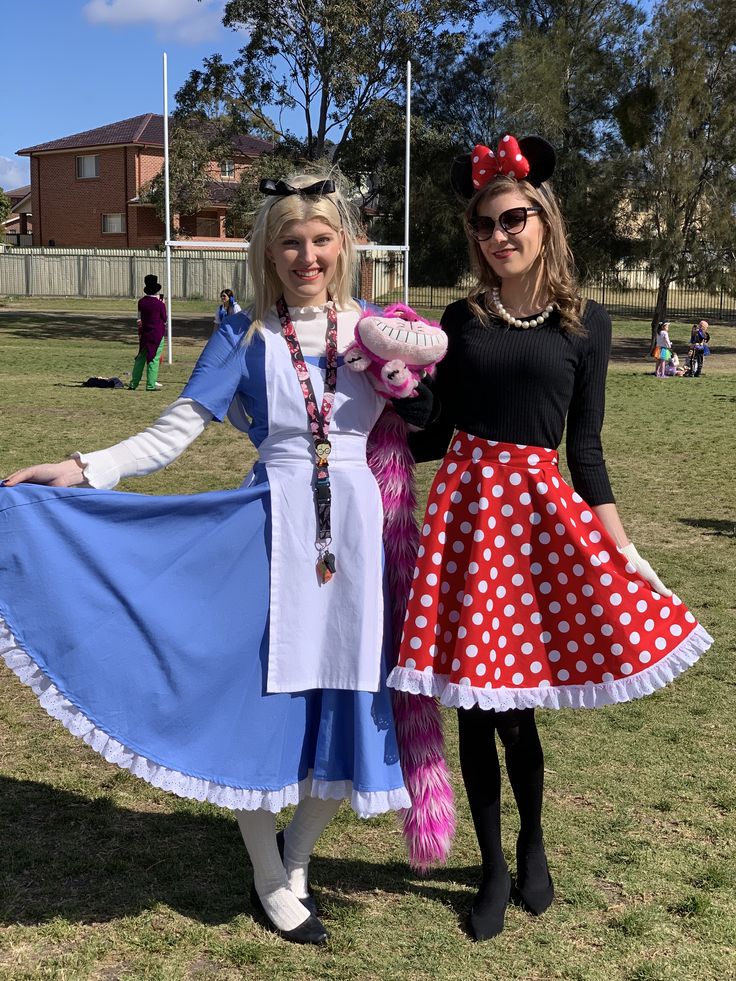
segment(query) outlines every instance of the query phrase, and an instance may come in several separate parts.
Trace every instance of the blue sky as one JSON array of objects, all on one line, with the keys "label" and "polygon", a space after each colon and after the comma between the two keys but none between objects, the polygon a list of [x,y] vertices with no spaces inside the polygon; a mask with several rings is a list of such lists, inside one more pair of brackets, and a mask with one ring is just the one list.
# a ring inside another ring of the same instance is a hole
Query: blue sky
[{"label": "blue sky", "polygon": [[78,0],[3,0],[1,19],[4,39],[3,67],[0,96],[0,186],[6,189],[29,183],[28,158],[14,156],[18,149],[147,112],[162,112],[161,52],[168,52],[170,109],[174,107],[173,95],[193,68],[200,67],[202,58],[219,50],[226,59],[233,57],[245,38],[222,27],[223,0]]}]

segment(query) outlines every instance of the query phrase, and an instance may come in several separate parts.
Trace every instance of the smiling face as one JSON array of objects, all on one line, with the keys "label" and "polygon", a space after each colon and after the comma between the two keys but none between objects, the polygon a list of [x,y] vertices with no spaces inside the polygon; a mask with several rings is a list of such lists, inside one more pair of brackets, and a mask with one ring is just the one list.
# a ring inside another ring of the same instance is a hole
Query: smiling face
[{"label": "smiling face", "polygon": [[499,216],[510,209],[531,207],[533,203],[529,200],[517,189],[511,188],[503,193],[481,199],[476,209],[476,216],[493,219],[496,223],[493,233],[489,239],[478,243],[483,256],[491,269],[502,280],[515,277],[523,277],[530,273],[535,274],[545,238],[545,228],[540,214],[528,214],[526,224],[523,230],[517,233],[505,232],[498,220]]},{"label": "smiling face", "polygon": [[272,262],[283,287],[284,298],[289,306],[321,306],[327,302],[329,284],[333,281],[344,240],[344,232],[335,228],[318,217],[303,221],[288,221],[266,250],[267,257]]}]

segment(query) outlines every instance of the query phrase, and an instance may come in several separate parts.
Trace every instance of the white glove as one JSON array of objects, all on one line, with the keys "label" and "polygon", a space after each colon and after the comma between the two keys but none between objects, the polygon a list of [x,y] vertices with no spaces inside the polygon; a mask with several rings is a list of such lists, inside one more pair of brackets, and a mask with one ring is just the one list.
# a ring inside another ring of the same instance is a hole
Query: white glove
[{"label": "white glove", "polygon": [[659,578],[648,561],[641,557],[633,543],[629,543],[628,545],[617,549],[627,560],[631,564],[642,579],[649,583],[653,590],[664,597],[668,597],[672,596],[672,591],[665,586]]}]

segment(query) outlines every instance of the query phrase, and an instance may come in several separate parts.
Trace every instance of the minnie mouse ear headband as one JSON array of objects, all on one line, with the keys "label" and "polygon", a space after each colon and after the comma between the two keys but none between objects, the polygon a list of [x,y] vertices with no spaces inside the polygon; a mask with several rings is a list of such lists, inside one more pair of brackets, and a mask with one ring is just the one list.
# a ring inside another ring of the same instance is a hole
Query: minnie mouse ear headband
[{"label": "minnie mouse ear headband", "polygon": [[472,153],[456,157],[451,168],[450,181],[453,188],[460,196],[468,200],[478,191],[495,178],[502,175],[514,176],[518,181],[525,180],[534,187],[538,187],[553,175],[555,164],[555,152],[551,145],[541,137],[529,136],[517,141],[515,137],[506,134],[500,138],[496,153],[483,145],[476,145]]},{"label": "minnie mouse ear headband", "polygon": [[331,180],[323,180],[305,187],[296,187],[281,179],[275,181],[271,179],[262,179],[259,185],[260,192],[268,196],[288,196],[292,195],[309,196],[322,196],[335,193],[335,183]]}]

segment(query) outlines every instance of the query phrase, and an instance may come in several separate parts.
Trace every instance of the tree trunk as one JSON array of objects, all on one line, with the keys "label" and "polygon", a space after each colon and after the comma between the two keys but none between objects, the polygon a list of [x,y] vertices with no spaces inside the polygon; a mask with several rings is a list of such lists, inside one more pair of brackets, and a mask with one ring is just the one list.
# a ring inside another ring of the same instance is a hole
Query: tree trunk
[{"label": "tree trunk", "polygon": [[671,281],[669,275],[659,276],[658,283],[657,296],[655,308],[651,324],[651,342],[650,353],[652,353],[656,344],[656,336],[659,323],[666,320],[668,291]]}]

